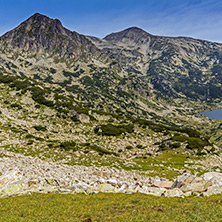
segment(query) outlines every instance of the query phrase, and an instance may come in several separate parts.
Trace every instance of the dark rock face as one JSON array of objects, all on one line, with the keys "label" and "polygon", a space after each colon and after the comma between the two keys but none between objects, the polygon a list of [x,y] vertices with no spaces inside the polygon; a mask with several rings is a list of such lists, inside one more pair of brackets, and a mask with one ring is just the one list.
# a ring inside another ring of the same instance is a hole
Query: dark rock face
[{"label": "dark rock face", "polygon": [[70,31],[62,26],[61,22],[57,19],[51,19],[46,16],[36,13],[24,22],[19,25],[18,27],[2,36],[0,39],[1,49],[5,51],[14,50],[20,52],[26,52],[30,55],[41,54],[47,53],[48,55],[52,56],[56,55],[60,57],[71,58],[75,59],[75,60],[83,58],[87,60],[93,57],[95,58],[102,57],[106,58],[107,56],[102,54],[97,47],[84,36],[79,34],[75,32]]}]

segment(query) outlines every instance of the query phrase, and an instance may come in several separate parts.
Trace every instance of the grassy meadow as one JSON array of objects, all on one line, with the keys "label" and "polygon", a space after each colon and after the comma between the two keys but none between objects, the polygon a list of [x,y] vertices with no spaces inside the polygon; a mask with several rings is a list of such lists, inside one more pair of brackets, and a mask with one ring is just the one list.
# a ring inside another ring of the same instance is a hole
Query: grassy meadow
[{"label": "grassy meadow", "polygon": [[125,221],[129,222],[144,221],[161,222],[173,221],[186,222],[193,221],[197,222],[210,221],[222,221],[222,195],[218,195],[209,197],[168,198],[164,197],[157,197],[141,194],[101,194],[90,195],[78,194],[73,195],[67,194],[35,194],[28,196],[13,197],[0,199],[0,221],[3,222],[17,222],[21,221],[28,222],[50,222],[61,221],[65,222],[72,221],[86,222],[95,221]]}]

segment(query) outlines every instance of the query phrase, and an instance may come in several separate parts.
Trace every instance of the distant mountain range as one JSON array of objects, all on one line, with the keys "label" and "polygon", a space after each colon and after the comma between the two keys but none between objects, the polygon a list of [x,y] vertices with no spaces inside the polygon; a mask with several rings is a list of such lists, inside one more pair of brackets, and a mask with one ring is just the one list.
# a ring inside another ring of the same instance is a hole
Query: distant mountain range
[{"label": "distant mountain range", "polygon": [[137,27],[132,27],[120,32],[110,34],[102,39],[95,37],[82,35],[64,28],[59,20],[51,19],[46,16],[36,13],[18,26],[0,37],[0,69],[4,72],[23,77],[33,78],[47,84],[57,85],[69,91],[81,105],[97,109],[103,107],[104,111],[108,111],[124,113],[139,113],[149,111],[149,102],[154,103],[156,97],[190,99],[196,101],[208,101],[212,102],[222,97],[222,44],[185,37],[165,37],[152,35]]}]

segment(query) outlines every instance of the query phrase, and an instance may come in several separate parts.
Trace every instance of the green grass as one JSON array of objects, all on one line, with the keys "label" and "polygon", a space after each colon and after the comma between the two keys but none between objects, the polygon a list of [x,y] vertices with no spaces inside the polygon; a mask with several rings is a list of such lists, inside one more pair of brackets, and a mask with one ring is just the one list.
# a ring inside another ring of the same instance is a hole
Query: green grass
[{"label": "green grass", "polygon": [[[190,155],[186,154],[183,154],[183,149],[178,148],[175,150],[170,150],[162,151],[159,155],[154,157],[150,156],[151,157],[147,156],[144,160],[144,158],[137,158],[133,161],[137,164],[134,166],[127,167],[125,166],[121,166],[126,170],[139,170],[141,174],[142,173],[148,173],[149,176],[157,176],[164,177],[170,179],[174,179],[179,175],[181,174],[178,170],[185,169],[189,170],[193,173],[195,173],[196,172],[192,166],[192,164],[187,164],[186,161],[190,159],[191,160],[197,160],[202,158],[191,154]],[[202,169],[198,169],[199,174],[205,173]],[[188,165],[188,167],[184,167],[184,163]],[[174,169],[178,169],[176,170],[172,170]]]},{"label": "green grass", "polygon": [[10,198],[0,199],[0,221],[3,222],[25,221],[29,222],[42,221],[40,222],[71,221],[119,221],[117,222],[125,221],[129,222],[130,221],[136,222],[147,221],[157,222],[164,221],[175,221],[186,222],[193,221],[197,222],[208,221],[221,221],[222,201],[222,195],[200,198],[202,197],[177,198],[155,197],[142,194],[103,194],[89,195],[79,194],[73,195],[51,194],[36,194],[29,196],[25,196]]}]

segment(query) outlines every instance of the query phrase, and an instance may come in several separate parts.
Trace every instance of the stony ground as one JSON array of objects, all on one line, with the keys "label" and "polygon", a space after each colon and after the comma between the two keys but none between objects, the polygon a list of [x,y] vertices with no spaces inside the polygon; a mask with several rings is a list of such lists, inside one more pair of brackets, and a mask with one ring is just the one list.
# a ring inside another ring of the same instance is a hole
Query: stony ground
[{"label": "stony ground", "polygon": [[185,172],[174,180],[170,180],[157,177],[150,177],[145,175],[141,175],[135,172],[130,172],[114,168],[100,167],[72,166],[67,165],[57,162],[44,161],[36,157],[31,157],[4,151],[0,162],[0,197],[15,196],[33,193],[46,193],[50,192],[63,193],[82,193],[91,194],[101,192],[124,193],[143,193],[157,196],[178,197],[190,196],[194,194],[200,196],[206,196],[214,194],[222,193],[222,173],[216,172],[208,172],[199,177],[193,175],[189,172]]}]

